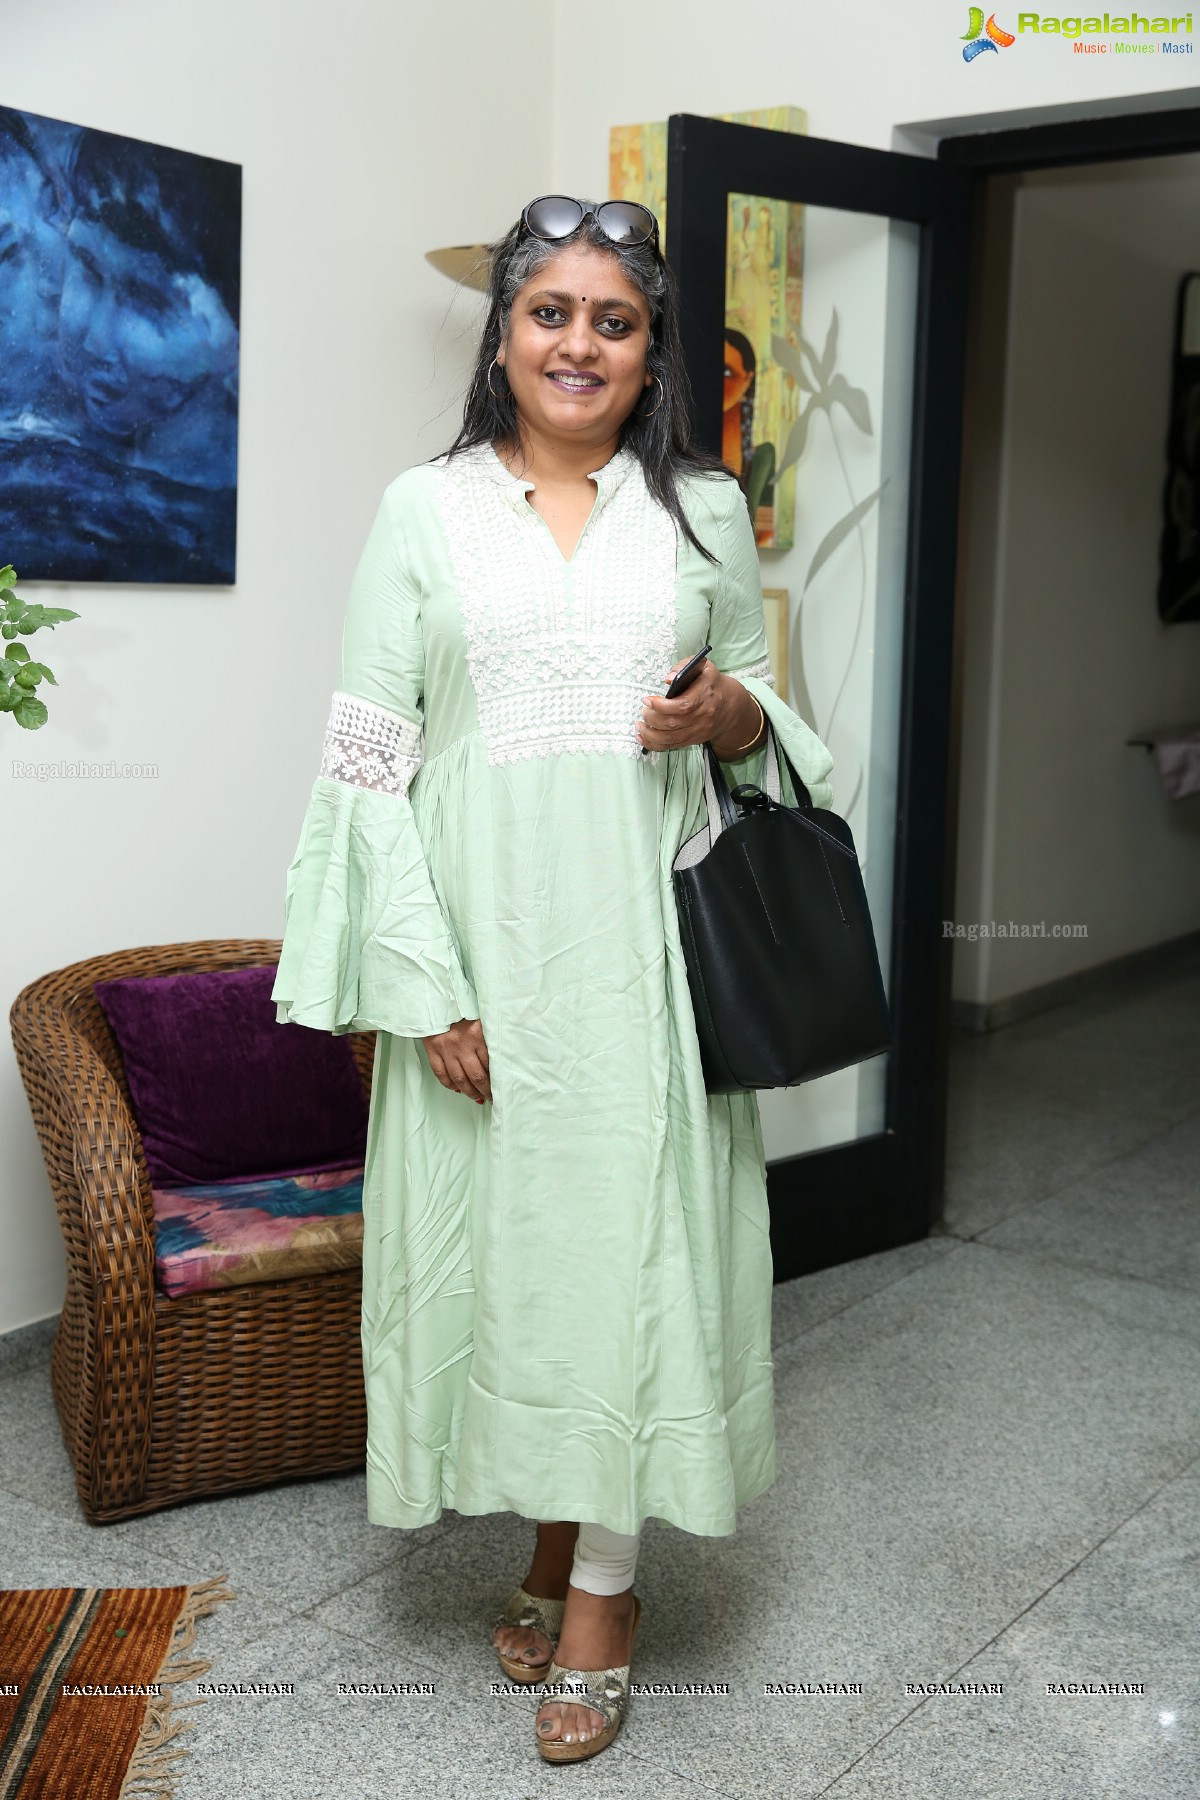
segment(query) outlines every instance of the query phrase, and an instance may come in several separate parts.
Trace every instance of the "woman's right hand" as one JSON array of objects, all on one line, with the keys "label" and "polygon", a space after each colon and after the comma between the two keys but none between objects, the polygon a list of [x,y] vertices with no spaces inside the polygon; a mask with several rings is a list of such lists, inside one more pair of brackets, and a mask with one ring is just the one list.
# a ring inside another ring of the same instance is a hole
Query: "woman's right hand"
[{"label": "woman's right hand", "polygon": [[446,1031],[422,1037],[433,1072],[441,1083],[452,1091],[459,1092],[481,1103],[492,1098],[488,1052],[480,1020],[463,1018]]}]

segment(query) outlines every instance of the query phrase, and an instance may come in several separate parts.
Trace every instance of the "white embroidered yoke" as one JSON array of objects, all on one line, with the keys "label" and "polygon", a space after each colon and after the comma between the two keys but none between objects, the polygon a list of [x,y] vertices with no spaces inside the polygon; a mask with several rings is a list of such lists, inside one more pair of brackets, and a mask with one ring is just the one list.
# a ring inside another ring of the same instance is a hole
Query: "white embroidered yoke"
[{"label": "white embroidered yoke", "polygon": [[676,538],[673,521],[650,495],[633,452],[622,449],[590,476],[600,490],[570,561],[564,557],[547,524],[525,498],[535,482],[510,472],[489,445],[447,463],[438,491],[442,520],[462,600],[468,655],[489,762],[494,764],[564,752],[612,752],[641,757],[636,731],[645,693],[659,691],[675,646]]},{"label": "white embroidered yoke", "polygon": [[[549,527],[525,498],[536,483],[510,471],[490,446],[477,446],[435,468],[435,507],[460,600],[462,631],[487,760],[493,765],[566,752],[611,753],[643,758],[637,731],[645,693],[662,692],[668,671],[685,653],[677,653],[679,559],[675,523],[649,492],[635,454],[624,448],[590,475],[599,491],[571,558],[564,557]],[[405,794],[425,755],[422,723],[340,689],[334,693],[319,773],[379,791]],[[768,656],[724,672],[776,686]],[[644,753],[653,765],[661,752]]]}]

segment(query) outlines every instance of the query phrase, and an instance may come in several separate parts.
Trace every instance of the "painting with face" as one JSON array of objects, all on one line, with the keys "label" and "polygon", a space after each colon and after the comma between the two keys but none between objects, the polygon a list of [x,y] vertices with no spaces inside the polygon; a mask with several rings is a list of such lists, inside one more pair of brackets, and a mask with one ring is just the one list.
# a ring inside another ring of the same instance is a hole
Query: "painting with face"
[{"label": "painting with face", "polygon": [[[782,464],[800,411],[801,391],[776,359],[773,338],[781,338],[799,352],[802,308],[805,208],[802,204],[733,193],[727,195],[723,457],[746,491],[755,450],[771,444],[777,470]],[[655,213],[666,242],[667,121],[610,128],[610,194],[641,201]],[[795,545],[796,471],[793,463],[770,477],[760,496],[754,520],[758,547],[784,550]],[[713,114],[721,120],[777,131],[807,134],[807,115],[803,108],[782,107]]]},{"label": "painting with face", "polygon": [[0,560],[13,562],[23,580],[229,584],[235,580],[241,194],[240,166],[0,107]]}]

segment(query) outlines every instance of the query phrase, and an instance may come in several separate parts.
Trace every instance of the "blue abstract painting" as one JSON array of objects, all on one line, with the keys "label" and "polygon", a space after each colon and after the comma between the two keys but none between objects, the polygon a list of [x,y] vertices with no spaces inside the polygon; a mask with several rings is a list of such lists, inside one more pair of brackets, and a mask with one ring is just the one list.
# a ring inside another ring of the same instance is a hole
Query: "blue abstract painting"
[{"label": "blue abstract painting", "polygon": [[231,584],[235,581],[241,207],[241,166],[0,106],[0,564],[12,562],[22,580]]}]

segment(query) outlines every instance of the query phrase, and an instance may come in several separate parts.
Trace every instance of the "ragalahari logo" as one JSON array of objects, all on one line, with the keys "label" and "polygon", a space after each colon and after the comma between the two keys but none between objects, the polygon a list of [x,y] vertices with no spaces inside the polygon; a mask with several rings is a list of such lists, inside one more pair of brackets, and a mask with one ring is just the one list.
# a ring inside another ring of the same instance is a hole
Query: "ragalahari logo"
[{"label": "ragalahari logo", "polygon": [[968,64],[982,52],[1011,47],[1015,41],[1014,35],[1005,31],[997,24],[994,14],[988,17],[985,26],[983,9],[979,6],[971,6],[969,10],[969,30],[964,36],[963,58]]}]

